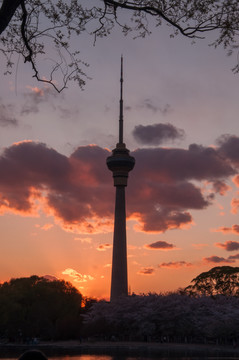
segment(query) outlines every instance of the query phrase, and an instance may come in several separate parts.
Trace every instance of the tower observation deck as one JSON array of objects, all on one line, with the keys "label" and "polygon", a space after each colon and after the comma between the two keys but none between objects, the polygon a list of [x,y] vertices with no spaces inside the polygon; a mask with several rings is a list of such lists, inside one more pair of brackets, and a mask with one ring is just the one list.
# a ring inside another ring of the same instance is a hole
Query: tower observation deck
[{"label": "tower observation deck", "polygon": [[111,295],[110,300],[112,301],[122,296],[127,296],[128,294],[127,256],[126,223],[125,196],[125,187],[127,186],[128,174],[134,167],[135,163],[135,158],[129,155],[129,151],[123,141],[123,59],[121,56],[121,67],[120,90],[120,103],[119,126],[119,141],[116,145],[116,148],[112,150],[112,155],[107,158],[106,162],[109,169],[113,173],[114,185],[116,187],[115,210],[114,227],[113,250],[112,266],[111,289]]}]

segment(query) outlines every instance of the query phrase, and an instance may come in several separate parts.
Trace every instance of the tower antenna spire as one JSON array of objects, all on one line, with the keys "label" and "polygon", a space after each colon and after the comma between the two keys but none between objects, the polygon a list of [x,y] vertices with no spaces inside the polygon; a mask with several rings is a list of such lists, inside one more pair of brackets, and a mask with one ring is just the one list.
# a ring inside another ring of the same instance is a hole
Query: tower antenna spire
[{"label": "tower antenna spire", "polygon": [[123,55],[121,55],[121,69],[120,86],[120,105],[119,122],[119,143],[122,144],[123,142]]}]

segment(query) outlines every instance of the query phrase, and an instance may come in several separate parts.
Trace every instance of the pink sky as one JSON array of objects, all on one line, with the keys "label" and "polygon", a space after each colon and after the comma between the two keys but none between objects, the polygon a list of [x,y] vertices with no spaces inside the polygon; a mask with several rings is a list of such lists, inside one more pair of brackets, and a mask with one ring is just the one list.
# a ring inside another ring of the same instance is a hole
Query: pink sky
[{"label": "pink sky", "polygon": [[0,264],[1,282],[14,277],[37,275],[50,275],[70,281],[85,295],[109,298],[110,285],[114,199],[114,190],[112,177],[104,161],[117,142],[120,54],[124,53],[124,97],[125,141],[136,161],[135,169],[130,173],[127,191],[127,214],[129,283],[132,293],[155,292],[174,290],[188,285],[192,278],[214,266],[228,264],[237,267],[239,258],[239,225],[238,221],[239,193],[239,137],[238,122],[239,104],[238,100],[239,78],[230,71],[236,59],[227,57],[223,50],[210,48],[203,40],[191,45],[190,40],[179,37],[170,40],[167,30],[163,28],[154,31],[151,37],[144,39],[125,38],[116,31],[107,39],[97,41],[96,46],[86,36],[81,38],[82,57],[92,65],[87,70],[90,77],[83,92],[73,83],[61,94],[32,80],[30,67],[20,61],[16,72],[11,76],[4,76],[4,59],[0,57],[2,73],[0,89],[0,136],[1,142],[0,165],[0,239],[1,243]]}]

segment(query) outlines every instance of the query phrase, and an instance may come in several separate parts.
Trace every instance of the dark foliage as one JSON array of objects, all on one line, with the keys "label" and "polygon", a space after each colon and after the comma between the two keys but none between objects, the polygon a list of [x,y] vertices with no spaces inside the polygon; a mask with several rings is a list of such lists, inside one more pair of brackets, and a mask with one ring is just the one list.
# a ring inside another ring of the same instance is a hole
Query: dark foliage
[{"label": "dark foliage", "polygon": [[212,296],[216,295],[237,296],[239,295],[239,267],[223,266],[219,266],[213,268],[206,272],[200,274],[190,282],[193,284],[185,288],[185,293],[196,296],[201,295]]},{"label": "dark foliage", "polygon": [[62,280],[51,281],[43,277],[33,276],[27,278],[13,279],[0,285],[0,336],[13,341],[27,341],[32,338],[51,339],[66,339],[79,337],[80,333],[82,320],[81,315],[84,312],[82,308],[82,295],[69,283]]},{"label": "dark foliage", "polygon": [[213,268],[207,272],[202,273],[192,280],[193,284],[184,289],[181,289],[174,293],[160,294],[151,293],[146,295],[135,295],[128,297],[123,297],[111,303],[101,301],[93,305],[84,318],[85,332],[92,336],[104,339],[110,339],[113,335],[116,339],[123,340],[149,340],[163,342],[183,342],[204,343],[211,342],[223,344],[231,344],[236,345],[239,339],[239,267],[221,266]]},{"label": "dark foliage", "polygon": [[99,302],[93,305],[91,309],[85,316],[85,328],[84,332],[88,335],[98,339],[107,340],[114,338],[117,340],[169,342],[206,343],[235,344],[239,336],[239,297],[218,295],[214,297],[204,296],[194,297],[178,293],[171,293],[169,294],[152,294],[124,297],[112,303],[104,302]]},{"label": "dark foliage", "polygon": [[238,279],[239,268],[226,266],[214,268],[197,276],[191,286],[174,293],[160,294],[135,295],[124,297],[110,303],[105,301],[97,301],[91,298],[85,298],[69,283],[62,280],[51,281],[43,277],[33,276],[27,278],[13,279],[0,285],[0,337],[13,341],[27,341],[35,337],[45,340],[71,339],[83,337],[92,337],[96,339],[107,340],[114,338],[118,340],[174,342],[191,342],[204,343],[211,342],[223,344],[236,344],[239,339],[239,312]]}]

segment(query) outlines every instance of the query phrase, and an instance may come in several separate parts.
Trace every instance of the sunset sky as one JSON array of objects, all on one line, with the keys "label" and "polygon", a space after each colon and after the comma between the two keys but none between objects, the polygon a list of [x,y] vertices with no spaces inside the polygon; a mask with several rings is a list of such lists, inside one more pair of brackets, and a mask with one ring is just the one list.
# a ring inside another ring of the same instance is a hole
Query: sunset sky
[{"label": "sunset sky", "polygon": [[[219,265],[239,266],[239,223],[238,219],[239,199],[239,129],[238,121],[239,107],[239,76],[231,71],[237,60],[237,54],[228,57],[223,49],[208,46],[214,36],[191,44],[191,40],[178,36],[170,39],[168,26],[154,29],[151,36],[144,39],[125,38],[117,27],[108,38],[98,39],[94,47],[92,36],[86,35],[73,39],[74,45],[79,46],[82,60],[91,65],[83,69],[91,79],[87,81],[83,92],[72,82],[60,95],[51,87],[38,82],[33,78],[30,66],[18,58],[12,75],[4,76],[5,68],[4,58],[0,56],[1,68],[0,97],[0,241],[0,280],[33,275],[49,275],[70,281],[85,295],[108,298],[110,289],[114,201],[115,191],[111,174],[106,166],[105,160],[117,143],[119,99],[120,55],[124,55],[124,101],[125,141],[136,161],[135,169],[130,173],[127,190],[127,228],[129,285],[132,292],[139,293],[172,291],[188,285],[195,275]],[[41,64],[46,71],[48,62]]]}]

